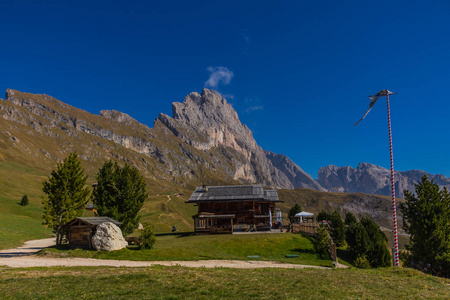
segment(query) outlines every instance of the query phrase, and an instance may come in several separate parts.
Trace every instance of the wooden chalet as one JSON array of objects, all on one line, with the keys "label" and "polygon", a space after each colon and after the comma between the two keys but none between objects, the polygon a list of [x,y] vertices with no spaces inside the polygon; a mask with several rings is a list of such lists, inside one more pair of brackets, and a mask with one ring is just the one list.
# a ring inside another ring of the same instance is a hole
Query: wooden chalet
[{"label": "wooden chalet", "polygon": [[70,248],[82,248],[93,249],[91,240],[97,229],[97,226],[105,222],[110,222],[118,226],[122,225],[122,223],[112,219],[108,217],[77,217],[68,222],[63,226],[67,231],[67,237],[69,244]]},{"label": "wooden chalet", "polygon": [[205,186],[197,188],[186,203],[195,203],[198,207],[198,213],[193,216],[195,232],[200,233],[231,233],[239,231],[256,231],[271,230],[272,221],[275,220],[276,203],[280,201],[276,190],[264,190],[262,185],[236,185],[234,186]]}]

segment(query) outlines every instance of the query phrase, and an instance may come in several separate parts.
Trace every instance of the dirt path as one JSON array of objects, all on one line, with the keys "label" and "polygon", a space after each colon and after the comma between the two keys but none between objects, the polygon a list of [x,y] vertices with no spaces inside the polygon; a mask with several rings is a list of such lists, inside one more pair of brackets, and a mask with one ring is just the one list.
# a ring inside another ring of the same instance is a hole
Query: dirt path
[{"label": "dirt path", "polygon": [[33,240],[25,242],[23,246],[13,249],[4,250],[0,250],[0,259],[12,257],[28,256],[36,253],[44,248],[52,246],[56,244],[56,239],[54,238],[49,238],[47,239]]},{"label": "dirt path", "polygon": [[241,269],[270,268],[286,268],[299,269],[303,268],[332,269],[327,267],[300,265],[267,261],[247,261],[225,260],[184,261],[137,261],[115,260],[90,259],[82,258],[47,258],[34,255],[35,253],[44,248],[55,244],[55,239],[27,241],[24,246],[14,249],[0,251],[0,266],[6,266],[15,268],[20,267],[44,267],[65,266],[69,267],[74,266],[100,266],[123,267],[142,267],[158,265],[169,266],[201,267],[210,268],[223,267]]}]

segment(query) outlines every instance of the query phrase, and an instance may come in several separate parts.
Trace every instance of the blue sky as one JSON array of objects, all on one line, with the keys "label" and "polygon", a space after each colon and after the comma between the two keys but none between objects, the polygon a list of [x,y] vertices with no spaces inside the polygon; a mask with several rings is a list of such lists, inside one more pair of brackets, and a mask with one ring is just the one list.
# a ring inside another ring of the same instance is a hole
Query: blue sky
[{"label": "blue sky", "polygon": [[449,95],[450,91],[450,1],[314,1],[15,1],[1,1],[0,90],[11,88],[26,92],[48,94],[69,104],[96,114],[103,109],[117,109],[150,126],[159,113],[171,114],[171,102],[183,101],[185,95],[209,87],[221,92],[237,111],[242,122],[251,129],[257,142],[264,149],[285,154],[315,178],[320,167],[330,164],[356,167],[359,162],[367,162],[390,168],[385,99],[380,99],[365,120],[355,127],[354,123],[360,119],[370,102],[366,96],[387,88],[399,94],[391,96],[391,107],[395,168],[401,171],[421,169],[434,174],[450,175]]}]

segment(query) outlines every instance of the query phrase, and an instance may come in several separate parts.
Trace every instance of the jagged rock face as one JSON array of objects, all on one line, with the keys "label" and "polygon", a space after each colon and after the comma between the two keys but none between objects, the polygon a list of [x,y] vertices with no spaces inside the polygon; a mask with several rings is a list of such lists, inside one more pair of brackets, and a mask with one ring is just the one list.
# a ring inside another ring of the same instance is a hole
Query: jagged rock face
[{"label": "jagged rock face", "polygon": [[[154,127],[150,128],[138,122],[128,115],[115,110],[102,110],[99,115],[94,115],[66,104],[48,95],[35,95],[8,89],[6,93],[6,101],[0,101],[0,118],[8,121],[4,127],[9,134],[0,135],[0,139],[20,141],[26,139],[29,143],[17,142],[17,149],[42,161],[46,159],[57,161],[67,156],[70,152],[77,151],[82,159],[99,164],[108,159],[122,160],[137,167],[150,179],[157,179],[185,186],[189,184],[258,183],[279,188],[309,187],[318,188],[310,185],[310,179],[304,176],[293,176],[288,172],[295,166],[280,169],[274,166],[254,139],[250,130],[241,123],[236,112],[219,93],[206,89],[201,94],[193,93],[186,96],[183,103],[173,102],[173,117],[162,114],[154,121]],[[305,178],[309,183],[304,183],[298,178]]]},{"label": "jagged rock face", "polygon": [[111,222],[105,222],[97,226],[97,230],[92,239],[92,244],[94,248],[98,251],[112,251],[119,250],[125,248],[128,244],[123,237],[121,229],[117,226]]},{"label": "jagged rock face", "polygon": [[172,104],[173,118],[168,117],[167,115],[161,114],[158,119],[170,129],[176,136],[197,149],[207,151],[213,148],[219,148],[232,149],[237,155],[230,155],[224,154],[235,168],[231,172],[234,179],[250,182],[257,182],[271,186],[287,188],[291,188],[295,187],[294,185],[281,170],[275,168],[265,155],[261,147],[257,145],[250,130],[246,126],[241,123],[237,114],[233,107],[218,93],[212,90],[204,89],[201,95],[195,92],[186,96],[183,103],[176,102]]},{"label": "jagged rock face", "polygon": [[[318,181],[322,186],[331,191],[355,193],[360,192],[370,194],[391,195],[390,170],[368,163],[360,163],[356,169],[349,167],[339,167],[331,165],[319,169]],[[404,198],[404,190],[415,191],[414,183],[416,183],[425,175],[441,186],[450,187],[450,179],[446,178],[442,175],[432,175],[423,171],[417,170],[403,172],[395,171],[394,175],[395,181],[396,197]]]},{"label": "jagged rock face", "polygon": [[304,171],[290,159],[286,155],[278,154],[265,150],[265,154],[268,159],[272,162],[273,166],[279,170],[286,175],[289,180],[295,188],[306,188],[313,189],[321,191],[327,191],[321,185],[308,174]]}]

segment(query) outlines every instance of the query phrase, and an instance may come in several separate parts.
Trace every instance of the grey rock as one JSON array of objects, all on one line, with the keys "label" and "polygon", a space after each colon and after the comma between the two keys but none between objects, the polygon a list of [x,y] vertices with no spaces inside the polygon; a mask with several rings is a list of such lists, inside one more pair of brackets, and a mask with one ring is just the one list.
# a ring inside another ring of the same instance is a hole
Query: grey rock
[{"label": "grey rock", "polygon": [[92,238],[92,244],[94,248],[98,251],[112,251],[119,250],[125,248],[128,244],[123,237],[121,229],[117,226],[111,222],[105,222],[97,226],[97,230],[95,234]]},{"label": "grey rock", "polygon": [[273,166],[279,170],[286,175],[290,182],[293,184],[294,188],[304,188],[313,189],[321,191],[328,191],[324,188],[315,180],[290,159],[286,155],[278,154],[265,150],[265,154],[268,159],[272,162]]}]

